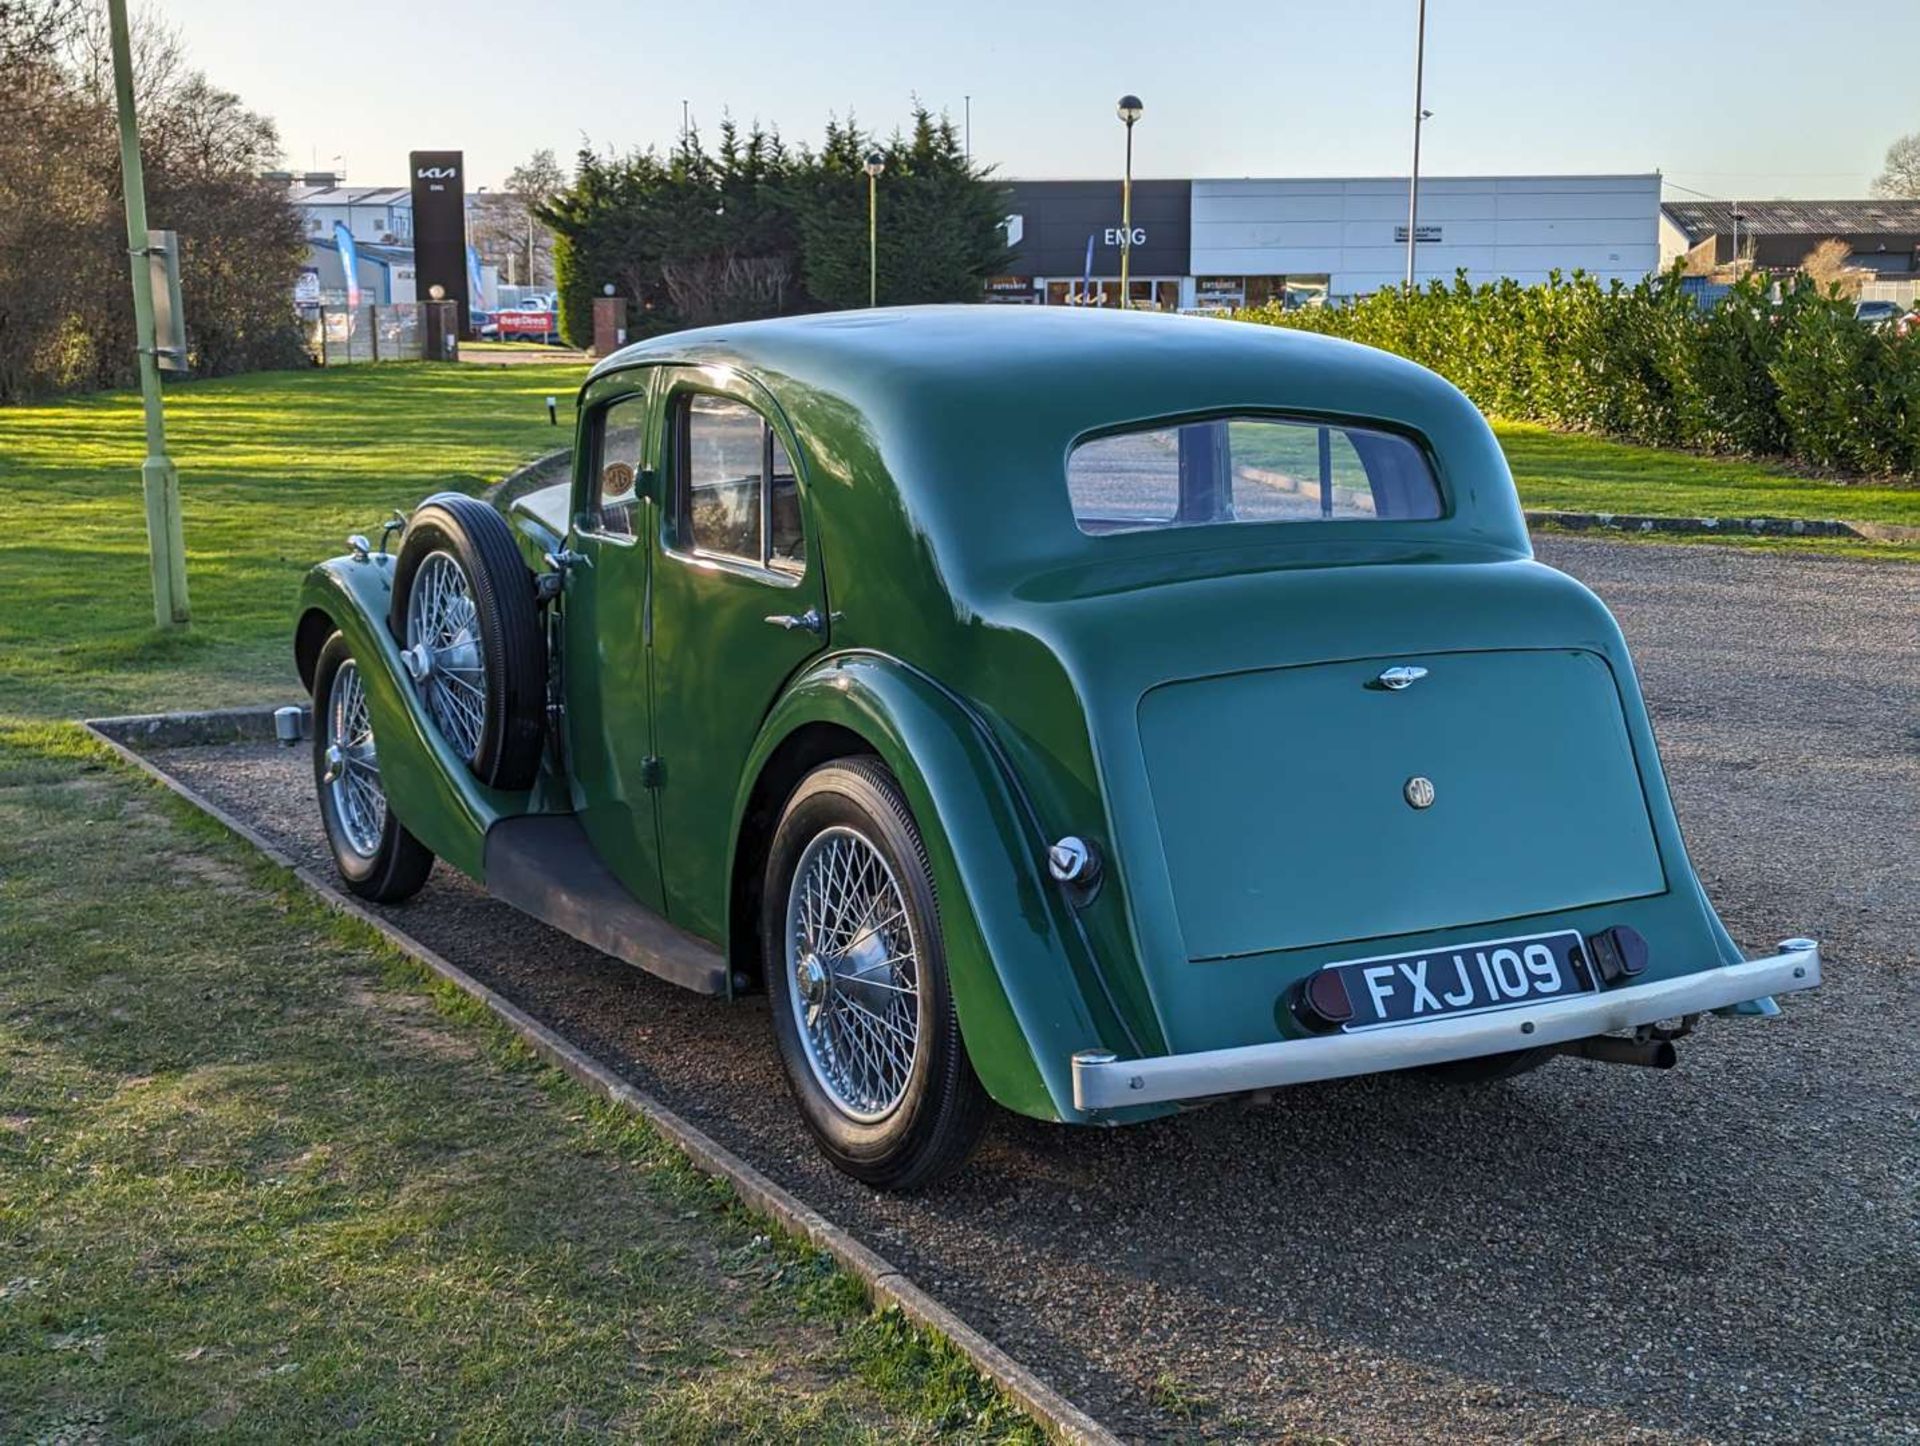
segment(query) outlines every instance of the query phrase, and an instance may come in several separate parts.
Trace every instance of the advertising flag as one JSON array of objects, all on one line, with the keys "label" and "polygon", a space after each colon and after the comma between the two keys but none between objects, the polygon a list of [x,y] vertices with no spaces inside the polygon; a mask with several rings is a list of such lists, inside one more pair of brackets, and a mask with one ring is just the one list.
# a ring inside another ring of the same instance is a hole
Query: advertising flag
[{"label": "advertising flag", "polygon": [[481,264],[474,246],[468,245],[466,249],[466,259],[470,305],[477,307],[483,306],[484,290],[482,282]]},{"label": "advertising flag", "polygon": [[362,303],[357,268],[358,259],[355,242],[351,231],[343,221],[336,221],[334,231],[343,269],[348,309],[356,312]]}]

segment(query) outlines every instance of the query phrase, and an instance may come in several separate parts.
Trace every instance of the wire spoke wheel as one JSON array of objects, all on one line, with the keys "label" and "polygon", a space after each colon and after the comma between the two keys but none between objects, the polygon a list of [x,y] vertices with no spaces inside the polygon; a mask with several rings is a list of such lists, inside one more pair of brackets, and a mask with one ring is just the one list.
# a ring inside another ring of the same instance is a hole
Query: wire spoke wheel
[{"label": "wire spoke wheel", "polygon": [[920,1009],[917,941],[900,884],[880,851],[859,831],[838,825],[822,831],[809,842],[794,871],[788,897],[786,929],[786,985],[807,1062],[818,1083],[840,1110],[859,1122],[885,1119],[905,1097],[920,1047]]},{"label": "wire spoke wheel", "polygon": [[486,727],[488,694],[485,657],[481,642],[478,614],[469,578],[456,557],[439,549],[424,559],[412,578],[405,620],[410,665],[430,714],[443,735],[469,764],[476,758]]},{"label": "wire spoke wheel", "polygon": [[348,659],[334,673],[325,712],[325,765],[323,784],[328,790],[345,844],[364,860],[378,855],[387,819],[387,806],[363,681],[356,664]]}]

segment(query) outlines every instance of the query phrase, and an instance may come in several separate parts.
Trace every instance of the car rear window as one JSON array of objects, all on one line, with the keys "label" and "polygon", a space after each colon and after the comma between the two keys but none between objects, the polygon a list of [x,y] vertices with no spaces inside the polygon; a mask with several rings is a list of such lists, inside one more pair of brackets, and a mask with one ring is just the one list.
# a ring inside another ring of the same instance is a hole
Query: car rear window
[{"label": "car rear window", "polygon": [[1296,419],[1247,416],[1151,426],[1092,438],[1075,447],[1068,461],[1068,488],[1080,530],[1092,534],[1237,522],[1433,519],[1443,515],[1442,494],[1423,449],[1409,438],[1381,430]]}]

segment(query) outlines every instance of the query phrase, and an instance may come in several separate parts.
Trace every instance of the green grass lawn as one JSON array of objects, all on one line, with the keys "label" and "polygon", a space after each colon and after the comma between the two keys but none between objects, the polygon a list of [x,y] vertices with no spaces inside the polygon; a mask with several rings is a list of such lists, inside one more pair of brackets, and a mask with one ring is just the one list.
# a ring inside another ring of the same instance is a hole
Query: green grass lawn
[{"label": "green grass lawn", "polygon": [[776,1238],[636,1117],[600,1102],[534,1056],[478,1005],[394,954],[371,930],[325,911],[257,855],[153,784],[127,773],[67,724],[0,725],[0,1437],[10,1441],[423,1439],[881,1442],[938,1440],[1039,1442],[1039,1433],[947,1347],[868,1307],[857,1284],[816,1251]]},{"label": "green grass lawn", "polygon": [[[172,387],[168,394],[169,447],[181,474],[189,585],[196,622],[184,638],[154,632],[139,470],[144,451],[137,394],[116,393],[0,410],[0,708],[0,715],[62,716],[209,706],[298,696],[288,643],[298,582],[315,559],[338,554],[352,531],[376,536],[383,517],[441,488],[476,491],[522,461],[571,442],[572,395],[586,372],[583,366],[450,367],[404,364],[265,374]],[[560,427],[549,426],[543,400],[560,399]]]},{"label": "green grass lawn", "polygon": [[1585,435],[1560,433],[1538,425],[1496,421],[1493,426],[1505,451],[1524,505],[1534,509],[1686,516],[1769,516],[1920,525],[1920,489],[1847,485],[1796,476],[1764,463],[1647,448]]}]

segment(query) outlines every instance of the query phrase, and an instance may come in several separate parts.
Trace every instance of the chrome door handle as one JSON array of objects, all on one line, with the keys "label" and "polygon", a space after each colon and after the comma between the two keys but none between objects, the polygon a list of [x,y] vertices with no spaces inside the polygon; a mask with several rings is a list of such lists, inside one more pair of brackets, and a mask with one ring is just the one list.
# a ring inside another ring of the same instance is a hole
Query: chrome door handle
[{"label": "chrome door handle", "polygon": [[1376,683],[1389,691],[1401,691],[1427,676],[1428,669],[1415,665],[1401,665],[1387,668],[1377,676]]},{"label": "chrome door handle", "polygon": [[825,629],[824,620],[817,609],[811,607],[799,615],[769,615],[764,620],[787,631],[804,630],[823,636]]}]

